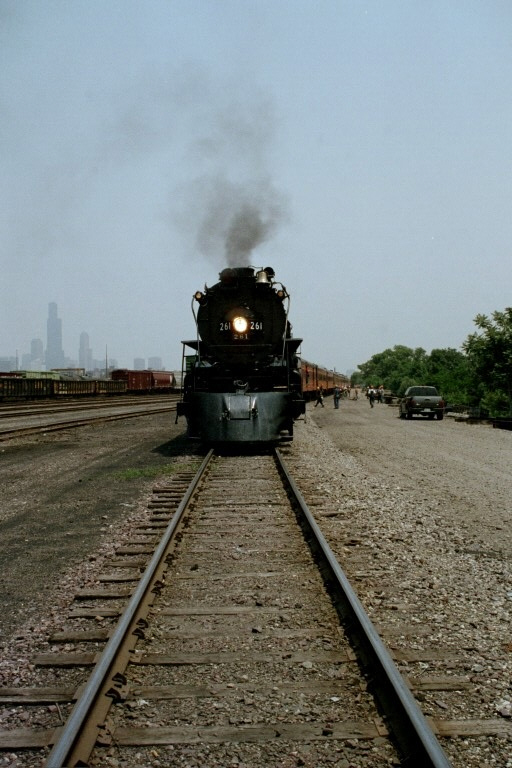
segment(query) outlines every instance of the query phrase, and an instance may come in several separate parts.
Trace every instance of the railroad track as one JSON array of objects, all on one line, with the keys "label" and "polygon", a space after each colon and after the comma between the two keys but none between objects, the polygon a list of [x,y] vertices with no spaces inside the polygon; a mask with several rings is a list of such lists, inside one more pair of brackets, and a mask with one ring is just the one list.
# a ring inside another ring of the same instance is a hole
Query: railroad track
[{"label": "railroad track", "polygon": [[[120,420],[176,410],[176,404],[179,398],[171,398],[162,399],[125,402],[93,404],[76,404],[67,408],[62,406],[54,409],[26,413],[20,412],[7,416],[0,426],[0,441],[3,441],[33,434],[59,431],[111,421]],[[86,415],[92,410],[94,414]]]},{"label": "railroad track", "polygon": [[62,413],[68,411],[83,411],[110,408],[120,406],[175,402],[179,399],[179,395],[133,395],[124,395],[122,396],[92,396],[88,399],[79,398],[56,401],[17,403],[0,403],[0,419],[7,419],[27,416],[42,415],[53,413]]},{"label": "railroad track", "polygon": [[[119,549],[97,588],[81,591],[71,609],[68,627],[52,637],[53,652],[37,656],[33,662],[47,674],[46,686],[31,690],[0,690],[0,702],[36,707],[53,701],[57,721],[43,727],[0,732],[1,749],[48,749],[47,768],[91,764],[153,765],[156,759],[167,765],[200,764],[230,765],[235,758],[247,766],[278,765],[328,766],[345,761],[359,765],[450,766],[449,762],[329,548],[287,468],[280,452],[267,456],[217,457],[210,452],[196,473],[186,470],[155,490],[147,524],[135,532],[132,544]],[[59,667],[65,684],[51,687]],[[85,668],[94,670],[86,683],[83,679]]]}]

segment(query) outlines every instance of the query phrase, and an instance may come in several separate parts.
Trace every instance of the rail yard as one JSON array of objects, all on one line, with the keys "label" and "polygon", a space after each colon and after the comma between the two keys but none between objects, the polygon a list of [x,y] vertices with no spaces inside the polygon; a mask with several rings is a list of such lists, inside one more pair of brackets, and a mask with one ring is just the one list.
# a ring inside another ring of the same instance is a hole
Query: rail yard
[{"label": "rail yard", "polygon": [[140,395],[131,398],[128,396],[114,397],[88,402],[73,400],[56,404],[50,401],[36,404],[29,403],[12,405],[5,404],[0,407],[0,442],[25,435],[62,431],[95,424],[103,424],[109,421],[123,420],[129,418],[136,418],[143,415],[176,411],[176,404],[180,398],[176,395],[152,395],[147,397]]},{"label": "rail yard", "polygon": [[[90,765],[255,766],[399,766],[400,757],[386,735],[392,720],[368,676],[359,677],[357,641],[349,645],[292,513],[271,456],[215,456],[203,494],[190,513],[148,609],[147,625],[128,654],[132,662],[117,691]],[[409,765],[508,766],[511,749],[511,527],[510,433],[483,425],[400,421],[396,409],[381,404],[372,410],[364,400],[343,402],[337,411],[327,397],[324,410],[307,406],[306,420],[296,423],[294,444],[286,444],[284,461],[337,559],[444,750],[437,763],[411,761]],[[186,443],[171,414],[156,415],[2,442],[2,492],[0,563],[4,588],[0,704],[0,765],[36,766],[51,753],[47,735],[59,732],[131,594],[189,481],[204,459],[204,453]]]}]

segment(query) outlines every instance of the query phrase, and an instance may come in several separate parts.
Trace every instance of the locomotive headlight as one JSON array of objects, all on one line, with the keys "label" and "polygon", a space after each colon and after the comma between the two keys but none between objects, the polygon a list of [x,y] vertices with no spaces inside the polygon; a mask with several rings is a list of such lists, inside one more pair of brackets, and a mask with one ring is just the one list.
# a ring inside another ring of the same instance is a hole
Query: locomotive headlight
[{"label": "locomotive headlight", "polygon": [[238,333],[245,333],[248,329],[249,324],[247,318],[240,316],[235,316],[232,321],[233,329]]}]

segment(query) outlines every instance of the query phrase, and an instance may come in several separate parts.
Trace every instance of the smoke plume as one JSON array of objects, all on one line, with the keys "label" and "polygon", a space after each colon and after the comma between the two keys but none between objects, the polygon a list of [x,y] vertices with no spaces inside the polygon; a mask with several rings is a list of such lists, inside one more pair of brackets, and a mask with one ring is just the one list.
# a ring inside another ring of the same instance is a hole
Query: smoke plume
[{"label": "smoke plume", "polygon": [[273,185],[268,170],[274,148],[275,120],[272,108],[268,101],[247,88],[239,99],[230,98],[229,103],[225,103],[225,95],[216,92],[217,100],[203,124],[203,130],[190,145],[189,151],[194,157],[196,166],[204,172],[193,181],[182,185],[175,198],[181,200],[182,210],[174,214],[174,222],[187,236],[194,235],[193,249],[222,266],[246,266],[250,264],[253,251],[272,237],[280,226],[288,220],[288,203],[286,197]]},{"label": "smoke plume", "polygon": [[195,248],[205,256],[214,260],[220,265],[239,266],[246,266],[250,263],[252,251],[271,237],[280,223],[286,219],[286,201],[268,181],[234,183],[220,176],[207,179],[203,178],[194,185],[195,192],[193,196],[198,219],[198,224]]}]

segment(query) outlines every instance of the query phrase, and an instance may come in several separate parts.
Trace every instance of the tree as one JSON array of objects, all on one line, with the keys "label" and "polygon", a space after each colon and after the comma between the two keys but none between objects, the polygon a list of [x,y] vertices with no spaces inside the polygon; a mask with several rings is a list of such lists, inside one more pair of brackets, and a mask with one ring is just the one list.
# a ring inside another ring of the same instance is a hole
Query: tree
[{"label": "tree", "polygon": [[402,394],[409,385],[419,382],[426,383],[427,367],[427,355],[424,349],[420,348],[414,349],[401,345],[397,345],[392,348],[372,356],[369,361],[358,366],[362,374],[362,378],[365,384],[382,385],[396,394]]},{"label": "tree", "polygon": [[469,360],[476,390],[481,396],[481,403],[483,407],[487,407],[492,415],[512,415],[512,307],[501,311],[494,311],[490,317],[479,313],[473,321],[480,331],[469,335],[463,345]]},{"label": "tree", "polygon": [[444,349],[432,349],[428,361],[428,381],[437,388],[447,402],[461,404],[469,404],[469,398],[472,386],[468,357],[461,351],[451,348]]},{"label": "tree", "polygon": [[468,400],[468,393],[471,389],[468,360],[465,354],[455,349],[434,349],[429,356],[422,348],[413,349],[400,345],[375,355],[367,362],[359,365],[362,381],[366,384],[382,385],[399,396],[403,395],[407,387],[420,384],[436,386],[445,399],[453,403],[467,404]]}]

